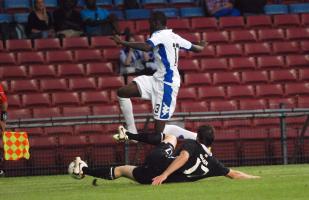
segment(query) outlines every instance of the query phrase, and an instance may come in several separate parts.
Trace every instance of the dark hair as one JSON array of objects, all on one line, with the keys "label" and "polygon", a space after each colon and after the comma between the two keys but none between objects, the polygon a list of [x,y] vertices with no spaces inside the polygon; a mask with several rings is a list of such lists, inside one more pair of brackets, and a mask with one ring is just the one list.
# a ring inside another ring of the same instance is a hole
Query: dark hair
[{"label": "dark hair", "polygon": [[151,19],[157,22],[159,22],[162,26],[166,26],[167,22],[167,19],[164,13],[160,11],[154,11],[153,13],[152,11],[151,18]]},{"label": "dark hair", "polygon": [[211,126],[207,125],[203,125],[198,128],[197,135],[197,140],[201,143],[207,146],[208,147],[210,147],[214,140],[214,128]]}]

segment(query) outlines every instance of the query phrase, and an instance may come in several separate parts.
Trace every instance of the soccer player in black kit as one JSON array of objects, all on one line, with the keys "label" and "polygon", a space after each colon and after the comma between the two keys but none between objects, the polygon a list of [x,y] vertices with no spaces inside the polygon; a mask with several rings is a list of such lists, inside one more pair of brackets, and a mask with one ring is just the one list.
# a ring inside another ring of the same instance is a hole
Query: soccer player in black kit
[{"label": "soccer player in black kit", "polygon": [[210,147],[214,140],[214,129],[209,125],[199,127],[197,134],[197,140],[185,140],[182,145],[178,150],[175,150],[177,140],[175,136],[168,134],[157,135],[139,134],[133,134],[128,132],[121,125],[119,128],[119,133],[113,136],[115,139],[120,141],[127,140],[134,140],[156,145],[156,146],[146,158],[145,163],[140,166],[132,166],[128,165],[113,167],[112,166],[98,169],[94,169],[88,168],[87,164],[78,157],[75,160],[75,165],[73,173],[80,176],[88,175],[109,180],[113,180],[123,176],[142,184],[146,184],[159,185],[163,183],[184,182],[191,182],[210,177],[219,176],[225,176],[234,179],[248,179],[261,178],[238,171],[230,169],[226,167],[211,154]]}]

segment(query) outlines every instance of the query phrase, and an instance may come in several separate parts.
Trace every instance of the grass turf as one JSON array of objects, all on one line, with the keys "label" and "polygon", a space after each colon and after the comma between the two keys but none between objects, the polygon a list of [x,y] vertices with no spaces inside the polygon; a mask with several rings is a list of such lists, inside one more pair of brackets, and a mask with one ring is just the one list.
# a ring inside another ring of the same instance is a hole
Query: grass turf
[{"label": "grass turf", "polygon": [[185,200],[190,199],[194,200],[205,199],[227,200],[225,199],[244,200],[307,200],[309,196],[309,164],[301,165],[273,166],[244,167],[234,168],[248,173],[262,176],[262,179],[252,180],[242,180],[238,181],[232,180],[222,177],[211,178],[192,183],[186,183],[168,184],[155,187],[147,185],[140,185],[129,180],[122,178],[114,181],[98,180],[98,186],[92,186],[93,177],[87,177],[82,180],[75,180],[67,176],[45,176],[27,177],[5,178],[0,178],[0,195],[1,199],[16,200],[78,200],[89,200],[94,199],[115,200],[119,199],[124,200],[154,199],[158,200],[160,199]]}]

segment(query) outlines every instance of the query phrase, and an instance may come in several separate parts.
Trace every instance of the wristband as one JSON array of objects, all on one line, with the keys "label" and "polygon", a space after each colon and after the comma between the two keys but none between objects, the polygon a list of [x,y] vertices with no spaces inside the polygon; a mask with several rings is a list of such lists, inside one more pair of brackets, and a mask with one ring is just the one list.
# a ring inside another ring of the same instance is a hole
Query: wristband
[{"label": "wristband", "polygon": [[6,111],[2,111],[1,114],[1,121],[6,121],[8,117],[7,114],[7,112]]}]

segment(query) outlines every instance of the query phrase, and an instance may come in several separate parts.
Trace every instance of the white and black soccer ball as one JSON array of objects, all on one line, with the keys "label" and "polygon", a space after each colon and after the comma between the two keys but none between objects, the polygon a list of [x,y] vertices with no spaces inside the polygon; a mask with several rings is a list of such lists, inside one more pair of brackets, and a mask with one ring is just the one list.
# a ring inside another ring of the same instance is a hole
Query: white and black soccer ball
[{"label": "white and black soccer ball", "polygon": [[[69,165],[68,168],[68,172],[71,176],[71,177],[75,179],[79,179],[79,180],[84,178],[85,176],[84,174],[80,174],[74,173],[75,163],[73,160]],[[84,161],[80,161],[82,162],[79,167],[81,168],[85,166],[87,166],[87,165]]]}]

